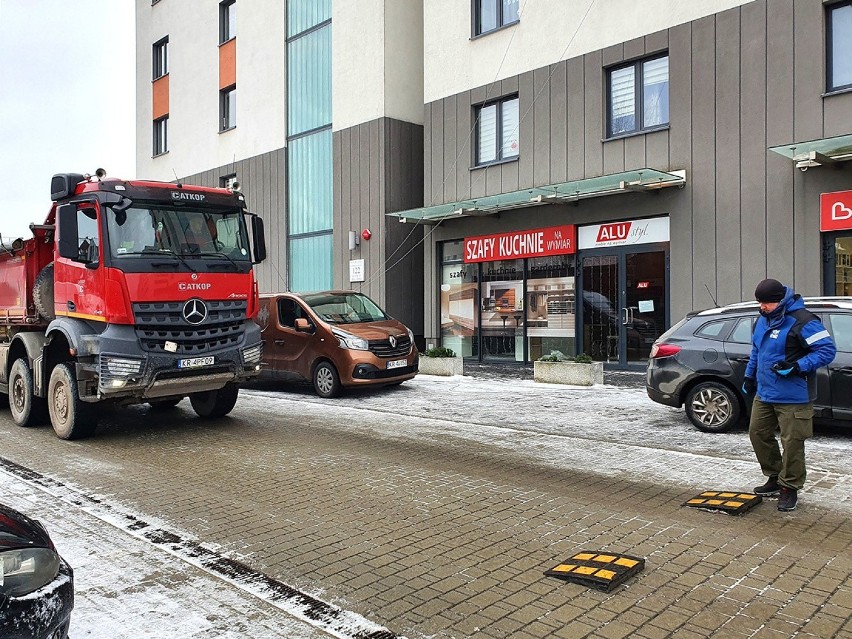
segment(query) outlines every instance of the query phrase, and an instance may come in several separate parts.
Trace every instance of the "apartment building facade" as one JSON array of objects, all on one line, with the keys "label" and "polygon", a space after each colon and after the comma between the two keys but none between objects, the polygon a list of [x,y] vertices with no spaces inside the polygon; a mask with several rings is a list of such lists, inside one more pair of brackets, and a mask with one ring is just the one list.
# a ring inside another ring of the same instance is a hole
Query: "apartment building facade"
[{"label": "apartment building facade", "polygon": [[[369,296],[423,337],[423,296],[410,293],[423,287],[422,244],[399,224],[386,224],[385,213],[422,204],[422,36],[422,0],[335,2],[326,0],[137,0],[137,174],[146,178],[214,186],[240,185],[250,209],[265,219],[268,258],[256,271],[262,292],[356,288]],[[400,267],[387,271],[382,266],[390,258]]]},{"label": "apartment building facade", "polygon": [[[237,173],[252,208],[268,221],[272,257],[260,283],[265,289],[307,284],[296,271],[313,258],[330,265],[331,285],[362,289],[421,334],[426,345],[442,344],[477,362],[529,363],[550,351],[585,352],[617,369],[644,366],[653,340],[690,309],[751,298],[756,281],[776,276],[804,294],[852,294],[852,106],[852,2],[812,0],[651,0],[641,3],[624,0],[374,0],[313,2],[237,0],[236,77],[240,98],[236,127],[212,135],[199,129],[222,115],[222,100],[200,107],[199,83],[227,92],[232,78],[221,71],[228,54],[202,52],[200,13],[223,9],[212,1],[138,0],[139,174],[212,183]],[[145,92],[158,43],[168,34],[174,64],[170,90],[170,150],[157,155],[157,81]],[[298,64],[299,41],[330,28],[329,88],[315,86],[316,74]],[[300,164],[299,141],[317,134],[314,146],[324,148],[322,180]],[[193,15],[179,83],[176,13]],[[331,217],[316,217],[311,207],[331,192]],[[301,103],[307,122],[294,127],[292,112]],[[151,94],[152,111],[141,108]]]}]

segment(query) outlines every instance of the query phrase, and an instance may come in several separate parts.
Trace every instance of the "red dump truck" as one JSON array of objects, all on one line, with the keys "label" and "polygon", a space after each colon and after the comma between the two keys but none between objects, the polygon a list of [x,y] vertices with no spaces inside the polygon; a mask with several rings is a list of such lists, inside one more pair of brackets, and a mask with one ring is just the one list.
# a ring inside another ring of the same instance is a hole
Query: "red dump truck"
[{"label": "red dump truck", "polygon": [[94,176],[66,173],[53,176],[51,183],[52,206],[44,224],[30,224],[33,237],[0,244],[0,392],[7,394],[12,417],[20,427],[50,421],[59,438],[75,439],[91,435],[96,426],[98,403],[117,405],[148,403],[155,408],[173,407],[186,396],[200,417],[221,417],[235,406],[239,384],[260,374],[262,336],[254,320],[258,309],[258,292],[252,266],[266,258],[263,219],[246,211],[244,196],[235,189],[208,188],[171,183],[109,179],[99,169]]}]

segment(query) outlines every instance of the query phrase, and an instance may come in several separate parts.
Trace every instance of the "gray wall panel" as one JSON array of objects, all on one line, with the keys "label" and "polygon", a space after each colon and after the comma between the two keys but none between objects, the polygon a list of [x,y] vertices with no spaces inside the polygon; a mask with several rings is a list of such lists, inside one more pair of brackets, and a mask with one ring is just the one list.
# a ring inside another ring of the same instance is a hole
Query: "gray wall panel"
[{"label": "gray wall panel", "polygon": [[550,92],[551,66],[533,71],[533,86],[532,103],[530,111],[533,121],[533,184],[537,186],[551,184],[551,149],[552,141],[550,124],[551,120],[552,96]]},{"label": "gray wall panel", "polygon": [[766,140],[766,3],[758,2],[744,6],[741,18],[741,59],[748,62],[741,65],[743,91],[740,97],[741,138],[740,145],[741,176],[740,183],[741,226],[740,231],[742,275],[739,279],[741,299],[748,299],[753,295],[755,274],[766,273],[766,163],[767,159]]},{"label": "gray wall panel", "polygon": [[[470,194],[471,173],[473,140],[473,118],[471,106],[472,101],[469,91],[458,95],[456,114],[456,129],[460,137],[456,154],[457,159],[456,166],[456,180],[457,200],[467,199]],[[437,203],[434,199],[431,203]],[[429,195],[427,191],[427,201]]]},{"label": "gray wall panel", "polygon": [[812,117],[822,111],[822,101],[821,94],[825,89],[824,54],[825,48],[823,39],[809,36],[821,32],[824,18],[824,8],[819,2],[793,2],[793,13],[794,36],[792,40],[794,52],[794,94],[796,98],[794,102],[794,130],[792,140],[808,140],[820,138],[823,134],[822,117]]},{"label": "gray wall panel", "polygon": [[[585,73],[584,58],[574,58],[566,62],[566,81],[568,90],[566,119],[567,125],[567,146],[566,181],[580,179],[585,175],[586,138],[584,77]],[[600,143],[596,140],[592,143],[596,146]]]},{"label": "gray wall panel", "polygon": [[603,84],[602,59],[600,52],[595,52],[584,56],[584,129],[585,133],[584,144],[584,176],[588,177],[599,176],[603,171],[603,159],[601,139],[605,135],[606,127],[604,117],[604,97],[605,93]]},{"label": "gray wall panel", "polygon": [[715,20],[712,16],[693,22],[692,39],[693,46],[692,67],[692,148],[699,151],[692,156],[693,179],[692,183],[693,241],[693,305],[696,295],[702,297],[708,287],[717,299],[716,224],[715,177],[716,161],[715,136],[716,121],[715,82],[716,69],[715,50]]},{"label": "gray wall panel", "polygon": [[458,200],[456,184],[457,169],[457,163],[466,160],[464,156],[465,150],[464,143],[468,131],[459,131],[457,115],[457,96],[450,96],[444,102],[444,159],[442,167],[443,192],[446,200],[453,201]]},{"label": "gray wall panel", "polygon": [[[767,42],[767,142],[769,146],[788,143],[794,140],[794,80],[793,76],[794,64],[793,49],[790,45],[794,38],[793,17],[793,0],[773,0],[767,13],[768,37]],[[767,234],[766,238],[767,272],[779,280],[792,280],[794,258],[792,251],[793,184],[790,178],[792,170],[789,161],[773,153],[769,153],[767,167]]]},{"label": "gray wall panel", "polygon": [[716,18],[715,84],[716,98],[716,140],[715,201],[716,217],[715,221],[717,236],[716,248],[717,286],[716,295],[718,299],[738,299],[740,292],[739,278],[741,261],[740,170],[740,13],[738,9],[718,14]]},{"label": "gray wall panel", "polygon": [[646,52],[646,45],[644,37],[639,37],[624,43],[623,48],[623,60],[632,60],[643,56]]},{"label": "gray wall panel", "polygon": [[664,30],[650,34],[645,37],[645,54],[652,54],[664,51],[669,48],[669,30]]},{"label": "gray wall panel", "polygon": [[[431,125],[424,127],[423,142],[424,140],[424,173],[423,180],[425,197],[424,204],[428,206],[438,203],[440,199],[435,197],[433,189],[433,171],[436,170],[432,163],[432,155],[431,151],[432,139],[435,135],[441,135],[440,131],[433,132]],[[431,123],[431,113],[436,108],[441,108],[441,103],[431,103],[424,105],[424,123]],[[460,99],[459,104],[465,103],[465,99]]]},{"label": "gray wall panel", "polygon": [[643,135],[626,138],[623,142],[623,170],[627,170],[638,169],[650,166],[663,167],[667,166],[667,156],[664,164],[648,164],[646,158],[646,143],[648,138],[655,134],[648,136]]},{"label": "gray wall panel", "polygon": [[534,160],[537,152],[535,148],[531,148],[530,141],[534,141],[535,137],[534,132],[534,81],[532,71],[521,75],[518,79],[518,91],[520,98],[520,123],[519,127],[520,145],[520,156],[518,160],[519,189],[534,185]]},{"label": "gray wall panel", "polygon": [[850,122],[852,122],[852,93],[844,93],[825,97],[823,102],[824,108],[824,136],[831,137],[850,133]]},{"label": "gray wall panel", "polygon": [[663,130],[628,139],[628,144],[634,140],[641,141],[641,147],[644,151],[644,157],[640,160],[633,160],[634,151],[629,146],[626,150],[626,168],[630,170],[643,167],[657,168],[663,170],[672,170],[683,169],[686,165],[685,163],[677,164],[672,162],[669,155],[670,137],[670,130]]},{"label": "gray wall panel", "polygon": [[551,174],[550,178],[553,183],[560,183],[567,180],[567,105],[566,62],[561,62],[550,67],[550,167]]}]

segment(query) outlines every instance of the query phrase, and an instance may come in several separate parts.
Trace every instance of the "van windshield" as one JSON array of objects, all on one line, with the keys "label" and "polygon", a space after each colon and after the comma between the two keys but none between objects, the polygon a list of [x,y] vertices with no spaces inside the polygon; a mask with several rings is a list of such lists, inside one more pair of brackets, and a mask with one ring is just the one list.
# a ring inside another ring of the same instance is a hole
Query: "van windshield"
[{"label": "van windshield", "polygon": [[302,296],[306,303],[326,322],[336,324],[347,324],[380,321],[388,319],[384,312],[368,297],[359,293],[317,293]]}]

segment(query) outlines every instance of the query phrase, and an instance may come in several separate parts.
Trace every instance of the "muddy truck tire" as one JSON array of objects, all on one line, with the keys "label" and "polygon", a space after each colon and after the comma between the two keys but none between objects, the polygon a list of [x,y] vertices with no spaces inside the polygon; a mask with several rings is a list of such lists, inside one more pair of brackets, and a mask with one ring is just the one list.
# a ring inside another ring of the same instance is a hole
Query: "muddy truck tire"
[{"label": "muddy truck tire", "polygon": [[33,296],[34,304],[39,315],[46,320],[51,320],[55,319],[54,293],[54,263],[50,262],[39,273],[36,278],[33,287]]}]

